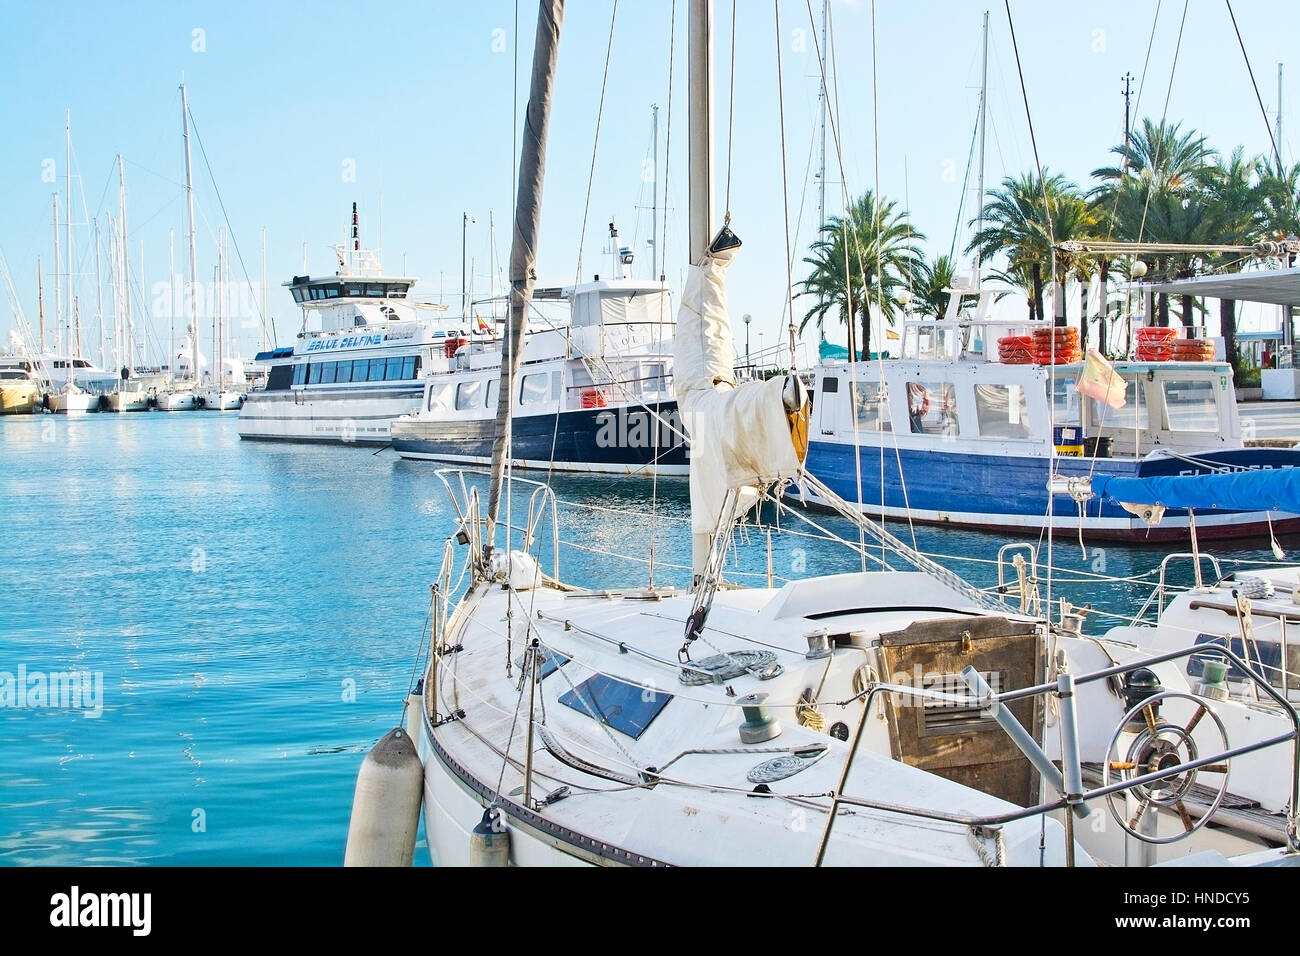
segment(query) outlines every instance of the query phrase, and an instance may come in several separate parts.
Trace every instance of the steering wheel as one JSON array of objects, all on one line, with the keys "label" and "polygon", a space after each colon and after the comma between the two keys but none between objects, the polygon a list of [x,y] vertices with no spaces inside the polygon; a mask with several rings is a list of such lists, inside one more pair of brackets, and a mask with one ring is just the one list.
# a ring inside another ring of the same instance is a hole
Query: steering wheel
[{"label": "steering wheel", "polygon": [[[1207,714],[1217,729],[1223,751],[1230,749],[1223,721],[1204,700],[1187,693],[1168,691],[1148,697],[1125,714],[1111,738],[1103,767],[1103,787],[1111,785],[1114,774],[1124,782],[1152,773],[1173,770],[1199,760],[1199,750],[1191,734]],[[1229,762],[1225,760],[1182,771],[1106,795],[1107,804],[1113,817],[1127,833],[1144,842],[1155,844],[1167,844],[1183,839],[1204,826],[1218,810],[1227,793]],[[1215,792],[1212,804],[1199,820],[1193,821],[1183,801],[1201,774],[1213,774],[1219,777]],[[1184,830],[1167,837],[1141,833],[1139,827],[1144,816],[1153,806],[1158,809],[1172,809],[1180,818]],[[1186,726],[1158,720],[1155,704],[1172,699],[1184,699],[1195,705],[1196,710]],[[1116,749],[1127,724],[1141,716],[1146,727],[1139,732],[1121,757]],[[1137,809],[1129,819],[1120,807],[1125,801],[1117,799],[1130,792],[1139,799]]]}]

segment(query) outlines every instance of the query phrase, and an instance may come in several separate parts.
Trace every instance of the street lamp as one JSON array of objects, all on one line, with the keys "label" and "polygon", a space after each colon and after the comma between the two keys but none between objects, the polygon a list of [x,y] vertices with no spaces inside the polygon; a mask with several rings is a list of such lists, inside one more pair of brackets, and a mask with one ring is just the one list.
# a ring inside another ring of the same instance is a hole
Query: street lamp
[{"label": "street lamp", "polygon": [[743,315],[743,321],[745,325],[746,335],[745,361],[747,368],[750,364],[749,331],[749,327],[752,320],[752,315],[747,313]]}]

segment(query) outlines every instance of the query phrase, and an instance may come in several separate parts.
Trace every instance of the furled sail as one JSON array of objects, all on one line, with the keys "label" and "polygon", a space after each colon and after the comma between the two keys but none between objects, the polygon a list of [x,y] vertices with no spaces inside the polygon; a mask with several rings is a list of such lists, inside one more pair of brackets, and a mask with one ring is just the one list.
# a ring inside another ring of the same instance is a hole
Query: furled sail
[{"label": "furled sail", "polygon": [[1109,497],[1119,502],[1200,511],[1271,511],[1300,514],[1300,468],[1280,468],[1233,473],[1135,478],[1097,475],[1092,478],[1092,491],[1100,498]]},{"label": "furled sail", "polygon": [[732,327],[727,311],[726,272],[741,244],[725,229],[698,263],[689,267],[675,331],[674,386],[682,419],[691,439],[690,484],[694,565],[699,572],[729,490],[738,490],[741,509],[753,504],[761,487],[796,475],[806,455],[809,406],[806,389],[795,375],[739,384],[735,381]]}]

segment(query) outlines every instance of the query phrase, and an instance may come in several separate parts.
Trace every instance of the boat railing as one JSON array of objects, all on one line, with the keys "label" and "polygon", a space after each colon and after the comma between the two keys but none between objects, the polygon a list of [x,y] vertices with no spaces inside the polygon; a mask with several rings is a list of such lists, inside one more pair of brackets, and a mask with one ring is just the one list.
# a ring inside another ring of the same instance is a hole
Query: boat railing
[{"label": "boat railing", "polygon": [[1213,569],[1216,581],[1222,580],[1223,576],[1219,560],[1214,555],[1203,552],[1176,552],[1165,556],[1159,567],[1158,581],[1145,602],[1133,618],[1134,625],[1140,623],[1153,603],[1157,604],[1157,616],[1164,613],[1166,601],[1166,593],[1169,588],[1167,581],[1167,569],[1171,562],[1184,559],[1191,559],[1194,564],[1198,586],[1201,580],[1201,561],[1208,561]]},{"label": "boat railing", "polygon": [[[1145,843],[1172,843],[1207,825],[1227,794],[1229,761],[1243,755],[1290,743],[1290,800],[1286,810],[1286,848],[1289,853],[1300,852],[1300,720],[1294,706],[1229,648],[1216,646],[1213,651],[1239,667],[1286,716],[1291,724],[1286,732],[1232,747],[1211,699],[1187,693],[1159,690],[1132,707],[1119,721],[1107,747],[1101,786],[1085,789],[1078,737],[1077,687],[1114,678],[1169,661],[1205,655],[1206,646],[1197,645],[1079,675],[1062,674],[1054,681],[995,694],[972,667],[961,675],[972,691],[965,696],[908,685],[877,682],[854,697],[863,701],[837,788],[833,793],[815,863],[821,865],[842,805],[948,822],[979,830],[1066,809],[1066,864],[1073,864],[1073,819],[1091,814],[1088,802],[1104,798],[1112,816],[1126,832]],[[872,800],[844,792],[873,704],[883,694],[904,695],[916,701],[979,707],[993,717],[1057,794],[1033,806],[996,814],[974,815]],[[1059,769],[1004,705],[1039,696],[1058,707],[1062,757]],[[1213,802],[1194,824],[1181,798],[1190,791],[1199,771],[1220,775]],[[1174,810],[1183,822],[1183,831],[1165,838],[1138,827],[1142,817],[1151,806]],[[1192,741],[1192,732],[1207,714],[1218,730],[1223,746],[1204,756]],[[1159,715],[1160,705],[1174,698],[1189,700],[1197,709],[1185,727]],[[1128,751],[1113,761],[1111,755],[1135,720],[1144,728]],[[1131,793],[1139,800],[1137,813],[1118,808],[1114,797]],[[1131,759],[1142,743],[1155,743],[1148,761]],[[1178,758],[1171,766],[1170,754]]]},{"label": "boat railing", "polygon": [[[998,594],[1006,594],[1013,591],[1020,598],[1020,612],[1038,616],[1040,612],[1040,604],[1038,588],[1038,574],[1037,549],[1034,544],[1027,542],[1014,542],[1003,545],[999,550],[997,556]],[[1011,565],[1017,578],[1015,586],[1007,584],[1008,564],[1006,560],[1007,553],[1012,555]]]}]

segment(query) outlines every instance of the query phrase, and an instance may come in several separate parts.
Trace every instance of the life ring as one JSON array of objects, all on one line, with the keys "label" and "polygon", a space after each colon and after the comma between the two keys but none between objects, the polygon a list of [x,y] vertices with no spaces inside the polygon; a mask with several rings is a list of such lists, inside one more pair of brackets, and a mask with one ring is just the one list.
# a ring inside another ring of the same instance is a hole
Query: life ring
[{"label": "life ring", "polygon": [[918,417],[923,418],[929,413],[931,406],[929,391],[922,385],[914,382],[908,382],[907,387],[908,402],[910,412]]}]

